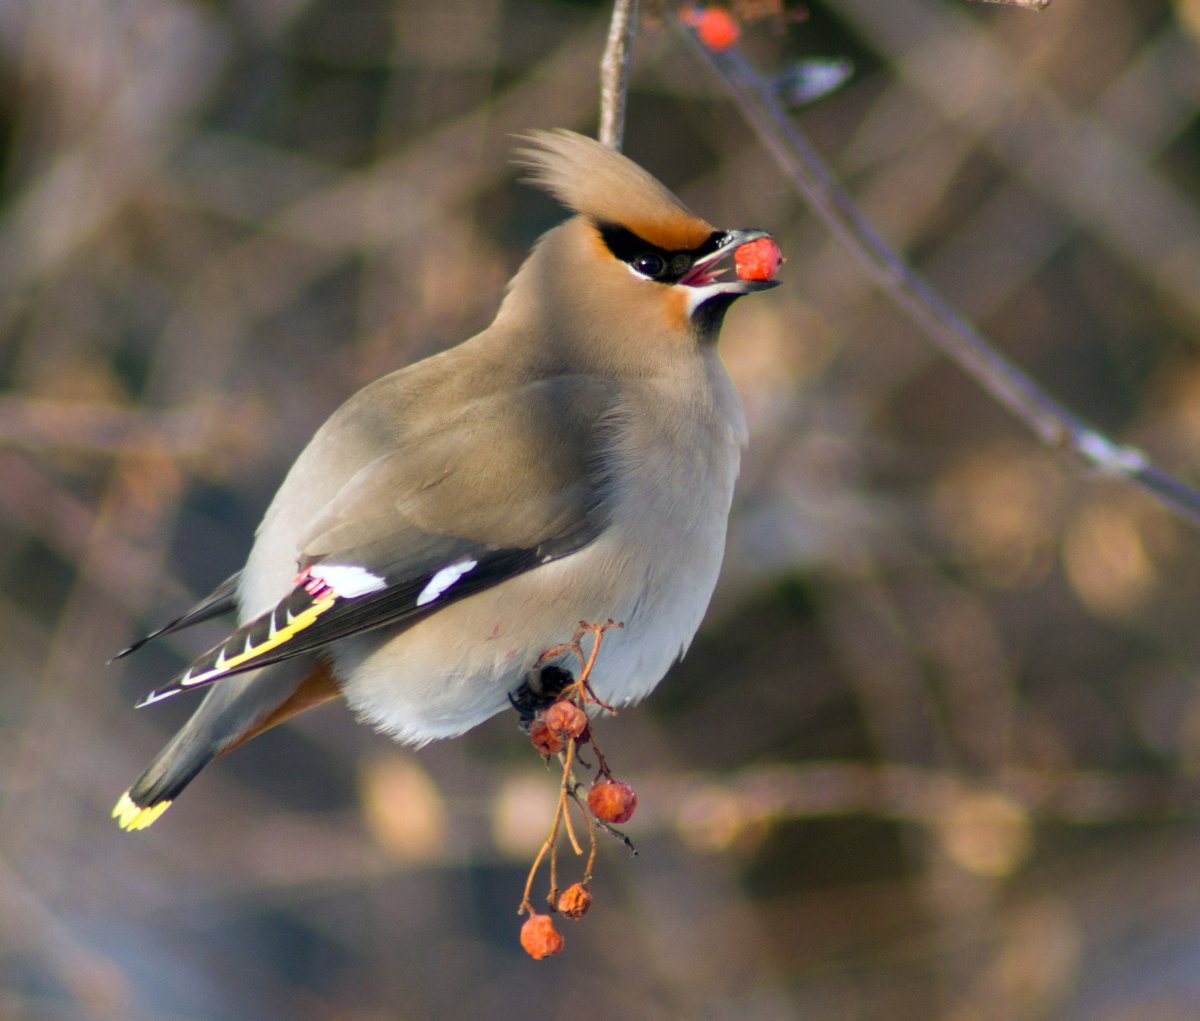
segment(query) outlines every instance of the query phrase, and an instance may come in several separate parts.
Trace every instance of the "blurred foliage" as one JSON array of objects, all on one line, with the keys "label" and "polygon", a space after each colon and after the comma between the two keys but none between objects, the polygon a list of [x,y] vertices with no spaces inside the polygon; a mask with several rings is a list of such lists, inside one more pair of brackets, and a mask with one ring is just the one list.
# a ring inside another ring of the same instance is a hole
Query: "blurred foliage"
[{"label": "blurred foliage", "polygon": [[[127,836],[107,819],[110,804],[191,708],[183,699],[135,714],[130,702],[218,634],[214,623],[106,668],[110,653],[235,570],[288,463],[323,417],[365,380],[458,341],[486,323],[529,243],[561,214],[507,163],[514,131],[554,124],[592,131],[605,5],[527,0],[9,2],[0,5],[0,139],[0,472],[0,1016],[7,1018],[274,1018],[568,1017],[1170,1021],[1200,1015],[1200,688],[1200,535],[1147,501],[1044,450],[944,362],[807,214],[720,92],[650,9],[637,45],[626,149],[717,224],[769,226],[788,255],[785,286],[731,314],[722,347],[753,427],[720,590],[695,648],[649,702],[600,727],[610,761],[638,788],[637,859],[605,846],[591,911],[554,962],[534,964],[518,949],[516,908],[527,864],[548,820],[555,786],[507,718],[417,754],[394,746],[331,706],[261,738],[214,766],[148,834]],[[1190,480],[1200,476],[1200,2],[1059,0],[1043,15],[951,0],[813,2],[807,21],[768,19],[746,28],[745,47],[771,73],[807,57],[851,57],[858,71],[841,90],[797,116],[881,230],[1011,356],[1072,406]]]}]

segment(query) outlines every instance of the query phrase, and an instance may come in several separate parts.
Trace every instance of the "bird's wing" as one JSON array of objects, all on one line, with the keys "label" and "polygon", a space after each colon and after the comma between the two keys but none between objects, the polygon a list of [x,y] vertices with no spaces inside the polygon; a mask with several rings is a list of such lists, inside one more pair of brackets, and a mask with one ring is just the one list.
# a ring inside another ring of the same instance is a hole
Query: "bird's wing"
[{"label": "bird's wing", "polygon": [[141,706],[228,676],[322,648],[354,634],[415,619],[583,547],[605,528],[611,489],[606,456],[609,411],[605,389],[585,381],[540,381],[470,403],[463,414],[441,419],[356,473],[325,507],[302,540],[295,586],[274,607],[235,630],[227,639],[195,660],[184,672],[142,698]]},{"label": "bird's wing", "polygon": [[237,589],[240,577],[240,571],[229,577],[207,596],[186,612],[177,618],[147,634],[113,656],[111,662],[125,657],[136,651],[149,642],[164,635],[175,632],[236,610],[237,604]]}]

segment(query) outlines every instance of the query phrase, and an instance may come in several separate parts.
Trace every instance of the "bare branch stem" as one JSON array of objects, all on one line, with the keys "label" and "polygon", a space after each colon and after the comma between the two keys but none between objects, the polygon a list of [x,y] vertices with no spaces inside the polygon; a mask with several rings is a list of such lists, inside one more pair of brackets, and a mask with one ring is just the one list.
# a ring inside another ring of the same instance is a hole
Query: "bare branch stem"
[{"label": "bare branch stem", "polygon": [[889,245],[859,211],[793,121],[777,97],[773,86],[734,46],[716,53],[703,45],[677,14],[671,20],[697,54],[723,78],[751,127],[797,189],[829,229],[858,257],[877,283],[900,305],[946,355],[1049,446],[1069,451],[1098,471],[1124,479],[1148,492],[1155,500],[1200,526],[1200,493],[1149,462],[1138,448],[1117,444],[1049,395],[1027,375],[1007,360]]},{"label": "bare branch stem", "polygon": [[982,3],[988,3],[1019,7],[1024,9],[1036,11],[1042,11],[1049,7],[1052,0],[973,0],[973,2]]},{"label": "bare branch stem", "polygon": [[623,141],[629,70],[634,37],[636,33],[638,5],[637,0],[615,0],[607,41],[600,65],[600,123],[598,137],[603,144],[620,151]]}]

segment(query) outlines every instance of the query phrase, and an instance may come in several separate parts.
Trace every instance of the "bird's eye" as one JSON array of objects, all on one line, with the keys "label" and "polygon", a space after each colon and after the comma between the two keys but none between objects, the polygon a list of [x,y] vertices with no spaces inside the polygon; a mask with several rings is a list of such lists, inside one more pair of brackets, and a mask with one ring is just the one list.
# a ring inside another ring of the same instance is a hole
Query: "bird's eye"
[{"label": "bird's eye", "polygon": [[655,253],[645,253],[634,258],[630,264],[637,273],[650,278],[655,278],[662,274],[666,268],[666,262],[661,256]]}]

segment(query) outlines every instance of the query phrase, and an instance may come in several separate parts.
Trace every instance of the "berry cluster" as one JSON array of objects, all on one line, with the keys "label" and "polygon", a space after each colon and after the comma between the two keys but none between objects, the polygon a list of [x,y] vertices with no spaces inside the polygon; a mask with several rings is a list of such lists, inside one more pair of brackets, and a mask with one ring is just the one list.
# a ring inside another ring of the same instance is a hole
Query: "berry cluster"
[{"label": "berry cluster", "polygon": [[683,20],[694,28],[704,45],[713,50],[718,52],[729,48],[737,43],[741,33],[740,25],[733,15],[723,8],[697,5],[685,8],[681,13]]},{"label": "berry cluster", "polygon": [[777,31],[782,31],[788,22],[806,21],[809,13],[803,8],[785,7],[784,0],[730,0],[730,8],[701,4],[685,4],[679,11],[680,18],[695,31],[702,44],[714,52],[721,52],[735,46],[740,40],[743,26],[761,22],[773,24]]},{"label": "berry cluster", "polygon": [[[571,651],[579,661],[580,671],[550,705],[535,712],[527,727],[531,743],[545,757],[557,756],[562,764],[560,791],[551,828],[531,867],[518,913],[528,915],[520,934],[521,945],[530,956],[539,960],[561,952],[564,939],[554,926],[553,913],[578,921],[589,909],[593,900],[589,888],[597,852],[596,828],[611,831],[629,846],[629,841],[611,827],[626,823],[633,815],[638,799],[631,785],[615,779],[593,735],[586,707],[594,706],[612,713],[616,711],[597,697],[589,681],[605,631],[622,626],[610,620],[602,624],[582,624],[571,642],[547,651],[541,658],[542,663]],[[559,834],[564,830],[576,856],[584,854],[569,813],[572,803],[587,824],[590,847],[582,879],[559,892],[557,874],[557,850]],[[530,898],[532,887],[542,863],[549,859],[548,912],[537,912]],[[594,781],[584,795],[584,785],[576,778],[576,765],[587,765],[578,752],[588,744],[596,760]],[[589,655],[584,654],[581,642],[588,633],[594,637]]]}]

